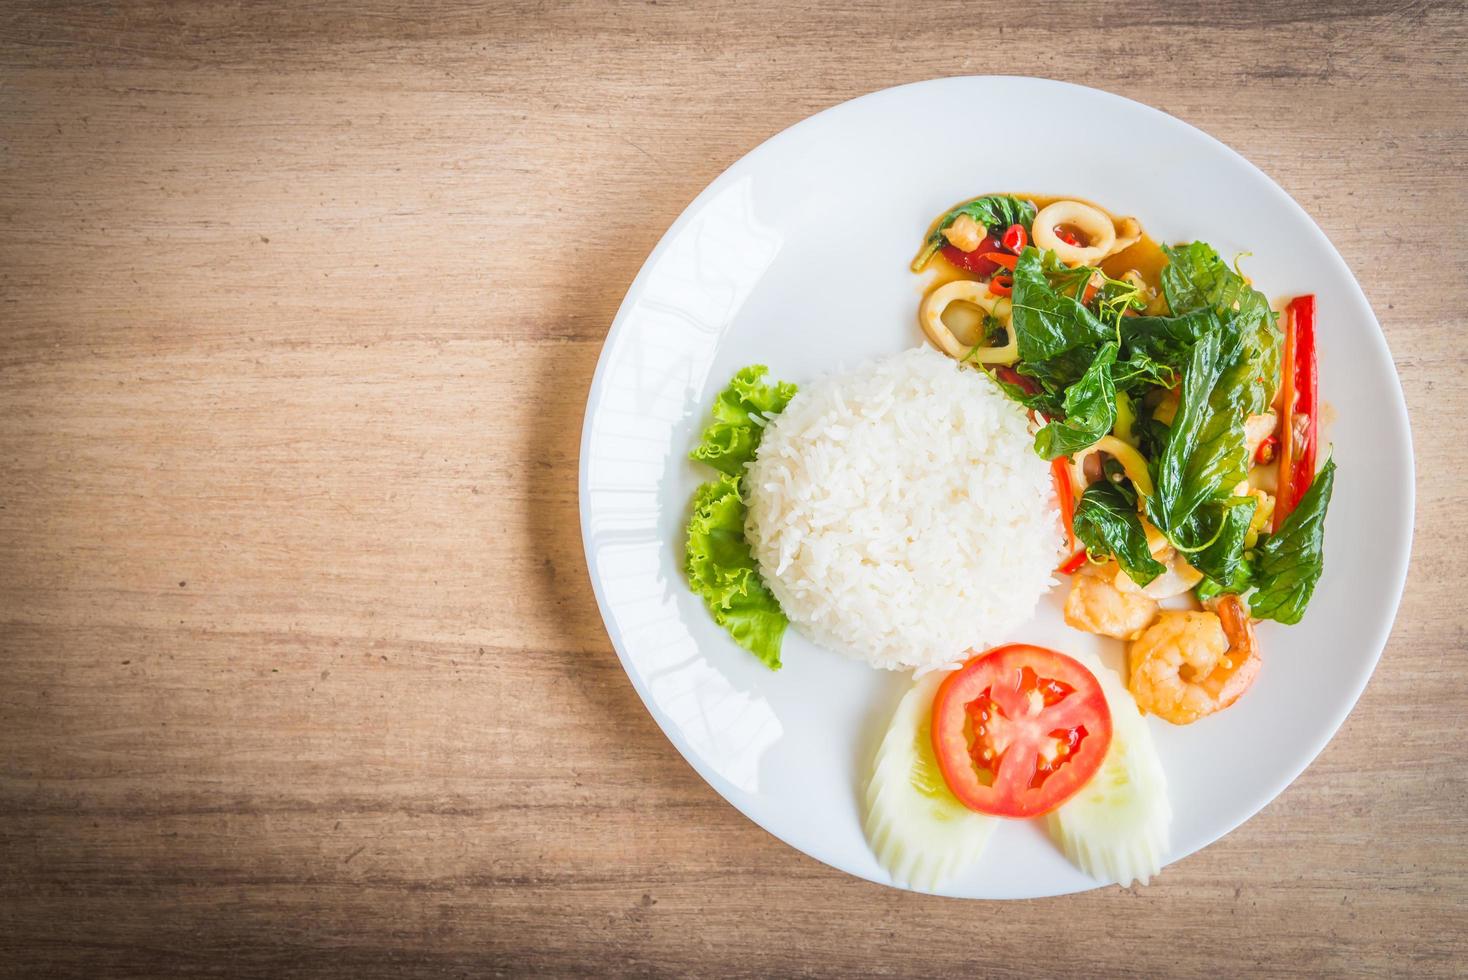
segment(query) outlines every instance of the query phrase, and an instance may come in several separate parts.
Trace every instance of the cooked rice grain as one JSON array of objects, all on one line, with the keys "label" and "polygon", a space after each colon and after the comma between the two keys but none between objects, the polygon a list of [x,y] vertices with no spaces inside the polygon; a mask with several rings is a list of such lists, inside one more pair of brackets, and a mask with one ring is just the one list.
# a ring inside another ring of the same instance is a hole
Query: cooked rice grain
[{"label": "cooked rice grain", "polygon": [[1025,410],[1003,396],[987,378],[926,347],[875,360],[805,386],[767,428],[746,481],[750,507],[745,532],[764,576],[790,620],[814,641],[883,668],[898,669],[944,663],[1013,635],[1032,616],[1038,599],[1052,583],[1060,530],[1048,465],[1034,454]]}]

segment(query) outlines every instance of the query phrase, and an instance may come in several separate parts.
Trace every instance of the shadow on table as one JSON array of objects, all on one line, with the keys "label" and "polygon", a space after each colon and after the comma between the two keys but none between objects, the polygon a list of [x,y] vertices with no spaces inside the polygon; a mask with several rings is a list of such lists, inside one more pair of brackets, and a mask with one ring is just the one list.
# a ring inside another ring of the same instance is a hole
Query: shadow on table
[{"label": "shadow on table", "polygon": [[658,730],[622,672],[597,608],[582,546],[578,506],[579,443],[589,389],[601,347],[623,297],[662,229],[631,222],[607,236],[603,245],[579,248],[575,266],[557,266],[560,278],[554,304],[546,311],[546,324],[530,390],[538,405],[521,451],[527,483],[527,554],[535,557],[527,579],[532,606],[528,620],[553,636],[551,654],[563,662],[568,686],[586,699],[588,709],[604,717],[613,731],[655,734]]}]

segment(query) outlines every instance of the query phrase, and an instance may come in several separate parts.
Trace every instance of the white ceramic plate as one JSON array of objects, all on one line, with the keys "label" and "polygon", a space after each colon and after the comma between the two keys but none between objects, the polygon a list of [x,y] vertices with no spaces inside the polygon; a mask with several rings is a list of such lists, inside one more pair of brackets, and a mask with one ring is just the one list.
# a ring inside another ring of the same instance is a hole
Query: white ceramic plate
[{"label": "white ceramic plate", "polygon": [[[1230,710],[1182,729],[1152,719],[1176,814],[1170,860],[1180,859],[1234,829],[1282,791],[1321,750],[1358,699],[1388,637],[1404,581],[1413,523],[1413,465],[1405,406],[1395,369],[1371,308],[1341,257],[1302,209],[1266,176],[1221,143],[1160,111],[1096,90],[1031,78],[962,76],[881,91],[819,113],[760,145],[713,182],[669,229],[636,278],[612,326],[590,391],[581,448],[580,507],[587,561],[607,631],[638,693],[673,745],[722,796],[770,833],[827,864],[873,881],[890,883],[862,837],[858,791],[887,720],[909,676],[873,670],[788,632],[780,672],[769,672],[716,627],[682,575],[683,535],[691,493],[711,473],[688,460],[714,396],[744,364],[767,363],[776,377],[803,383],[832,368],[923,343],[915,318],[922,285],[907,267],[932,217],[961,199],[996,190],[1079,196],[1140,220],[1158,241],[1206,240],[1225,256],[1250,250],[1247,269],[1270,298],[1316,293],[1322,393],[1340,412],[1332,433],[1339,473],[1328,521],[1326,570],[1305,620],[1298,627],[1260,626],[1266,668],[1248,694]],[[1015,898],[1074,892],[1102,885],[1067,862],[1037,822],[1006,821],[977,866],[939,889],[952,897]],[[1121,644],[1083,635],[1062,625],[1058,587],[1014,638],[1068,650],[1090,647],[1116,666]],[[983,105],[1004,105],[1002,132]]]}]

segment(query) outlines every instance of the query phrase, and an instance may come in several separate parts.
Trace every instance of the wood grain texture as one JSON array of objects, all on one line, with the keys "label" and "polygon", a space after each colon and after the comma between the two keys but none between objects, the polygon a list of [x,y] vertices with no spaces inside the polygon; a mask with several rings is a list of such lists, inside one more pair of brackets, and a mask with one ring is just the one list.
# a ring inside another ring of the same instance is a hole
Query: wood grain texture
[{"label": "wood grain texture", "polygon": [[[1468,538],[1459,473],[1468,460],[1468,361],[1463,350],[1463,252],[1407,247],[1455,240],[1468,223],[1468,13],[1457,3],[1022,3],[1014,9],[857,2],[808,10],[776,0],[733,5],[160,2],[7,4],[0,19],[0,972],[17,976],[372,976],[579,974],[1454,975],[1468,953],[1468,768],[1465,764]],[[601,341],[624,291],[663,229],[708,180],[765,137],[819,109],[870,90],[939,74],[1034,73],[1091,84],[1159,106],[1226,141],[1281,182],[1334,239],[1372,299],[1398,364],[1415,423],[1420,513],[1408,591],[1381,667],[1343,730],[1301,779],[1243,828],[1140,888],[994,906],[907,895],[845,877],[776,842],[719,799],[665,742],[618,667],[591,599],[576,526],[575,469],[581,408]]]}]

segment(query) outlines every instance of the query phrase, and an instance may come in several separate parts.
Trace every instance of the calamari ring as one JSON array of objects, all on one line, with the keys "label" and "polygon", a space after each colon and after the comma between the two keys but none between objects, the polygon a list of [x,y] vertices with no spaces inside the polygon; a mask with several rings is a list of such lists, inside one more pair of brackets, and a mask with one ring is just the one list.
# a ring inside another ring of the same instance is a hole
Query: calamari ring
[{"label": "calamari ring", "polygon": [[1004,347],[965,347],[942,320],[942,313],[954,302],[967,302],[984,310],[997,319],[1007,328],[1011,326],[1012,303],[1009,299],[996,296],[989,292],[987,284],[968,280],[957,280],[936,288],[926,296],[919,310],[919,320],[925,334],[933,344],[950,356],[958,360],[973,360],[983,363],[1012,364],[1019,359],[1016,336],[1012,329],[1008,329],[1009,341]]},{"label": "calamari ring", "polygon": [[[1110,217],[1095,207],[1077,201],[1066,200],[1055,202],[1040,210],[1033,221],[1033,236],[1036,246],[1043,250],[1053,250],[1061,261],[1070,266],[1093,265],[1111,253],[1117,240],[1116,230]],[[1085,236],[1088,244],[1084,246],[1070,244],[1061,239],[1054,229],[1062,225],[1068,225],[1075,228]]]}]

